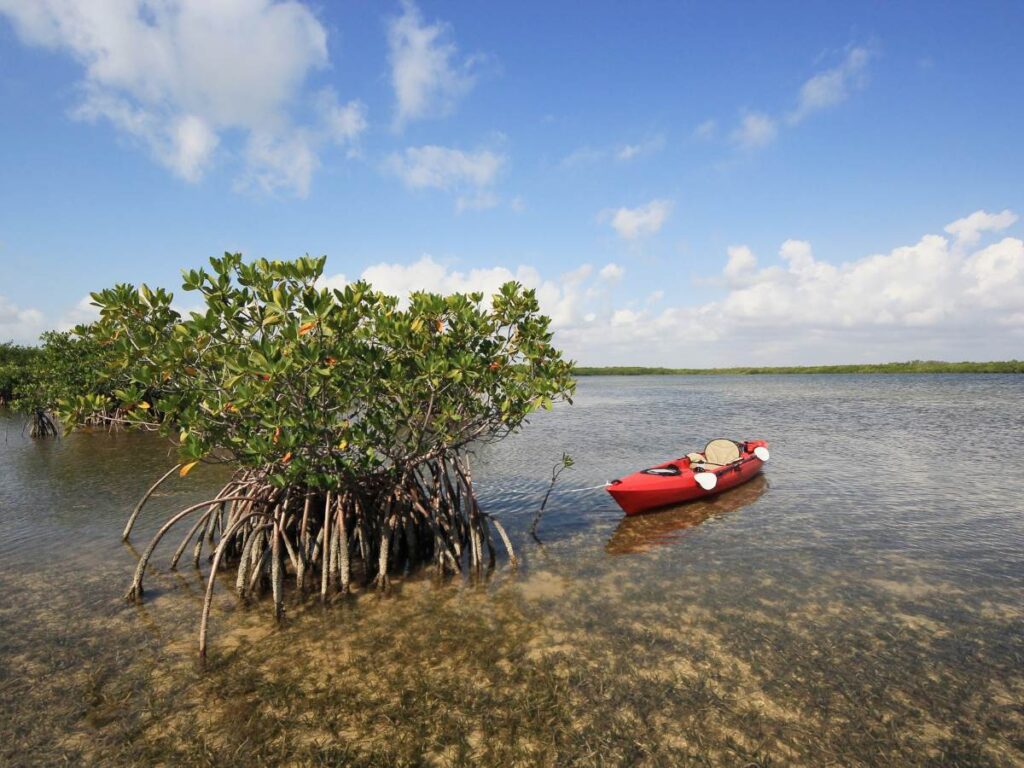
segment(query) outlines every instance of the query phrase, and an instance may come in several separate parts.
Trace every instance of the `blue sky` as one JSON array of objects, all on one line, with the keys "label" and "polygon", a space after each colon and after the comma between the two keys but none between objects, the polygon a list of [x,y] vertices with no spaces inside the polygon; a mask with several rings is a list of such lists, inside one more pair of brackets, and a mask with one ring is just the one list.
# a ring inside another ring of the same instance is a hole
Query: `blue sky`
[{"label": "blue sky", "polygon": [[536,288],[566,350],[580,362],[680,365],[825,363],[919,358],[976,359],[1024,357],[1023,145],[1024,7],[1018,3],[506,3],[312,3],[235,0],[228,2],[0,0],[0,338],[31,342],[41,330],[88,318],[86,293],[122,280],[179,287],[179,272],[225,250],[276,258],[326,253],[332,285],[364,275],[389,291],[488,289],[513,276]]}]

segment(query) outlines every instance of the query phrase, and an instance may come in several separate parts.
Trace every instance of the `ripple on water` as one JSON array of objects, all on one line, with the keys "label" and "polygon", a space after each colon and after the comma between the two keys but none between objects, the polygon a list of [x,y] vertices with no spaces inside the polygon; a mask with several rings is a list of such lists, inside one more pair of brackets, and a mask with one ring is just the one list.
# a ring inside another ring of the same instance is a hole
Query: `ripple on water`
[{"label": "ripple on water", "polygon": [[[576,406],[538,414],[523,435],[479,449],[473,466],[485,508],[501,516],[525,562],[518,575],[503,568],[483,583],[441,583],[419,576],[399,580],[389,598],[364,590],[332,607],[291,604],[281,628],[270,624],[268,606],[237,607],[225,582],[215,604],[212,658],[201,671],[193,655],[204,573],[155,571],[142,607],[120,601],[138,553],[117,540],[127,512],[149,482],[175,461],[165,444],[151,436],[78,434],[48,445],[22,439],[9,421],[0,455],[0,763],[192,763],[225,762],[389,764],[703,764],[1018,765],[1024,763],[1024,613],[1020,599],[1024,585],[1024,458],[1012,451],[1024,420],[1022,378],[1003,376],[608,377],[581,380]],[[773,457],[762,478],[714,500],[627,521],[603,490],[571,492],[683,453],[718,435],[769,439]],[[140,548],[166,513],[206,497],[224,481],[223,470],[205,468],[164,488],[141,519],[134,546]],[[540,526],[541,548],[526,533],[563,450],[577,462],[557,483]],[[163,568],[175,541],[157,559]]]}]

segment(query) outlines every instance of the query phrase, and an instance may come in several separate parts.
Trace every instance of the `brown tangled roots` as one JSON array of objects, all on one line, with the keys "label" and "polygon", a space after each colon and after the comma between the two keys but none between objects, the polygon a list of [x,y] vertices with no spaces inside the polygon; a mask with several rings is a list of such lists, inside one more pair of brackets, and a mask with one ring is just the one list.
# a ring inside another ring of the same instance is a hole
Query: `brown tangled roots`
[{"label": "brown tangled roots", "polygon": [[60,437],[60,432],[57,422],[50,413],[43,409],[37,408],[31,413],[28,424],[29,436],[35,438]]},{"label": "brown tangled roots", "polygon": [[[199,629],[199,654],[205,657],[210,609],[218,572],[235,568],[237,596],[244,600],[260,597],[269,587],[277,619],[284,614],[284,581],[291,580],[298,594],[316,593],[323,599],[349,591],[354,569],[382,590],[389,586],[389,574],[421,566],[433,566],[439,575],[467,572],[477,574],[496,565],[495,533],[500,537],[513,567],[518,564],[510,540],[498,520],[479,509],[468,466],[459,456],[447,456],[426,463],[397,483],[376,479],[353,488],[327,492],[299,486],[277,488],[267,483],[265,470],[240,470],[216,497],[180,510],[164,523],[141,556],[126,598],[135,602],[143,597],[143,578],[156,547],[170,530],[186,519],[192,522],[171,559],[173,569],[192,543],[193,564],[198,568],[205,547],[212,562]],[[134,509],[122,536],[126,541],[142,507],[162,482],[173,474],[174,468],[152,485]]]}]

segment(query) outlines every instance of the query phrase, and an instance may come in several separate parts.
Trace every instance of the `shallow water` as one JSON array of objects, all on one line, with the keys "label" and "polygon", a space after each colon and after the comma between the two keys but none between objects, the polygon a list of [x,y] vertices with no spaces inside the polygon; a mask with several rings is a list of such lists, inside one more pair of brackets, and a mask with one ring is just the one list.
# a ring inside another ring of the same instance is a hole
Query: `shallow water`
[{"label": "shallow water", "polygon": [[[364,592],[331,607],[290,605],[284,626],[273,626],[268,605],[237,606],[226,581],[215,606],[211,658],[203,670],[193,660],[204,576],[189,566],[153,572],[141,607],[121,602],[138,555],[118,540],[127,513],[149,483],[175,461],[166,444],[150,435],[75,434],[59,442],[29,442],[14,419],[0,417],[0,760],[9,764],[81,763],[459,765],[1023,765],[1024,761],[1024,507],[1024,378],[996,375],[582,378],[576,404],[539,415],[522,435],[482,449],[473,466],[483,506],[503,519],[526,565],[514,574],[504,564],[482,584],[407,578],[386,598]],[[762,478],[713,500],[627,521],[602,489],[576,491],[699,447],[714,436],[769,439],[773,456]],[[207,497],[224,483],[224,472],[206,467],[170,484],[148,507],[132,539],[140,550],[166,514]],[[573,455],[577,466],[561,475],[540,527],[543,548],[528,539],[528,526],[562,450]],[[168,542],[156,565],[163,569],[176,542]]]}]

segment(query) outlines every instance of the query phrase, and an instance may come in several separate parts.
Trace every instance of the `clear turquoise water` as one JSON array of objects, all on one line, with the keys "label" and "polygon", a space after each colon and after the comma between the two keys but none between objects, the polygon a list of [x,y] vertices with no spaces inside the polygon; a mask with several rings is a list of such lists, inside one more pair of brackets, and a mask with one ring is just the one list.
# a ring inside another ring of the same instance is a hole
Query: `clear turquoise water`
[{"label": "clear turquoise water", "polygon": [[[582,378],[576,404],[539,415],[521,435],[480,450],[473,467],[484,506],[502,517],[526,563],[517,574],[502,566],[482,585],[409,577],[387,598],[364,593],[331,608],[293,605],[283,626],[274,628],[266,606],[238,607],[224,588],[216,604],[212,664],[200,671],[192,660],[203,575],[190,567],[154,573],[141,608],[121,602],[137,556],[118,539],[126,514],[150,481],[175,462],[169,446],[150,435],[75,434],[58,442],[30,442],[10,416],[0,420],[0,760],[11,764],[105,762],[223,763],[227,761],[372,764],[1024,765],[1024,456],[1024,378],[998,375],[816,376]],[[761,479],[713,501],[627,521],[603,490],[576,491],[691,450],[718,436],[769,439],[773,458]],[[140,549],[164,516],[217,490],[225,474],[205,468],[168,486],[147,510],[133,539]],[[541,548],[526,532],[562,450],[577,461],[559,480],[540,527]]]}]

